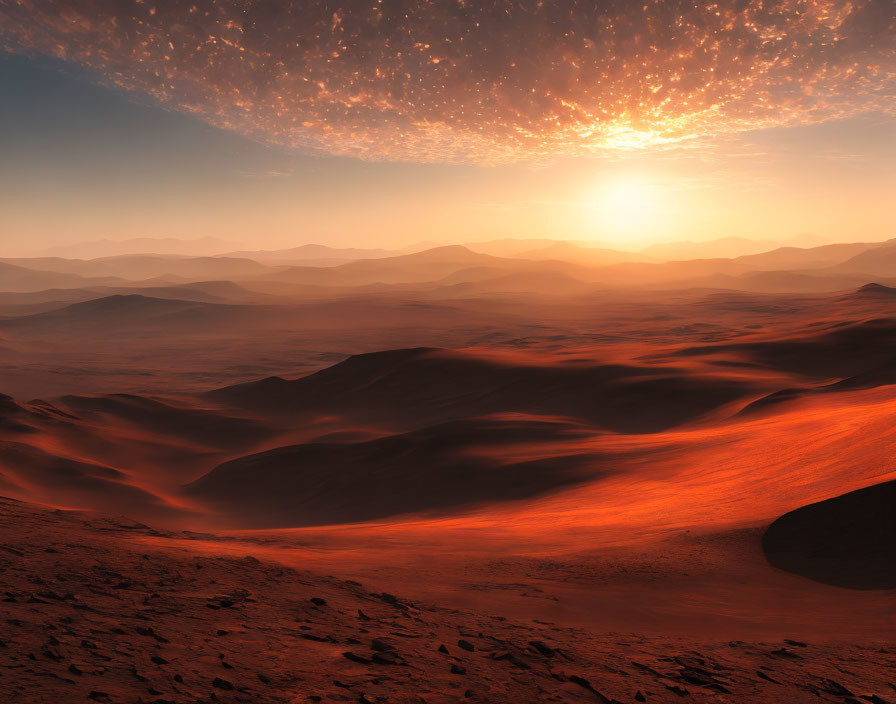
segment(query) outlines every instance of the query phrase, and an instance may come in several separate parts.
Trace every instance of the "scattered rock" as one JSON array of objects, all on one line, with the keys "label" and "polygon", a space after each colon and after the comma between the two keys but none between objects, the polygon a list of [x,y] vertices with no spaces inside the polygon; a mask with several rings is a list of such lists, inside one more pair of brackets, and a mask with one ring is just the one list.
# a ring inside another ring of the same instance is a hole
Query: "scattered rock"
[{"label": "scattered rock", "polygon": [[547,645],[542,641],[530,641],[529,644],[531,646],[541,654],[547,657],[551,657],[555,654],[555,650]]},{"label": "scattered rock", "polygon": [[788,648],[781,648],[771,652],[771,655],[782,658],[793,659],[801,659],[803,657],[787,649]]},{"label": "scattered rock", "polygon": [[234,689],[234,685],[230,682],[221,678],[215,677],[211,685],[216,688],[221,690],[230,691]]},{"label": "scattered rock", "polygon": [[371,660],[364,656],[348,651],[342,653],[343,657],[351,661],[361,664],[370,664]]},{"label": "scattered rock", "polygon": [[825,692],[839,696],[853,696],[853,693],[848,689],[836,681],[825,678],[822,681],[822,685],[821,690]]},{"label": "scattered rock", "polygon": [[371,649],[380,652],[393,651],[397,648],[385,641],[378,638],[373,640],[371,645]]}]

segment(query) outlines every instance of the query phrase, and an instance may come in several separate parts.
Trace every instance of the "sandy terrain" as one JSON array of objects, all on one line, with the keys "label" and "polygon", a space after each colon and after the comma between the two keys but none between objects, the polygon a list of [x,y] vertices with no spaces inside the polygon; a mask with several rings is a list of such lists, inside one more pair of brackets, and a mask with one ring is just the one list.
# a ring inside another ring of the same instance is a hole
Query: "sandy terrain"
[{"label": "sandy terrain", "polygon": [[[688,263],[644,261],[589,266],[455,249],[330,266],[307,279],[301,266],[265,264],[273,274],[236,259],[214,265],[246,268],[238,282],[173,281],[92,283],[99,287],[3,294],[9,314],[0,321],[0,367],[7,372],[0,404],[0,483],[5,603],[0,692],[10,701],[323,701],[755,701],[893,701],[896,697],[893,487],[895,291],[881,283],[828,292],[614,289],[602,287],[600,271],[727,275],[823,276],[830,286],[863,250],[858,246]],[[99,275],[110,262],[57,264],[58,277]],[[165,261],[137,259],[127,263],[144,274]],[[805,271],[780,273],[773,263],[801,261]],[[181,274],[203,264],[178,259]]]},{"label": "sandy terrain", "polygon": [[5,625],[0,656],[3,701],[196,702],[313,701],[376,702],[530,702],[725,701],[886,701],[896,656],[880,644],[833,645],[789,640],[720,640],[608,633],[538,620],[505,618],[482,609],[472,613],[373,590],[363,584],[288,568],[246,552],[222,558],[193,551],[183,536],[129,522],[45,510],[5,500],[0,506],[0,563],[6,596],[0,604]]}]

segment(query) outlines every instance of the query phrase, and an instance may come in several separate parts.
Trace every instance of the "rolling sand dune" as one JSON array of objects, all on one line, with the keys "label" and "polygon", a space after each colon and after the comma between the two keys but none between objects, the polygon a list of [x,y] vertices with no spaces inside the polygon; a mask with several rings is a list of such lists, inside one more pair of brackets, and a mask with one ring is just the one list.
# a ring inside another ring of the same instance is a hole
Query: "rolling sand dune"
[{"label": "rolling sand dune", "polygon": [[896,481],[890,481],[796,509],[782,516],[769,526],[763,537],[763,550],[770,563],[778,568],[829,584],[856,589],[896,589],[896,562],[893,558],[896,547]]},{"label": "rolling sand dune", "polygon": [[[832,499],[893,480],[893,300],[883,284],[828,294],[781,294],[711,290],[608,290],[581,275],[581,264],[498,258],[454,248],[410,256],[437,278],[415,282],[402,258],[371,259],[350,264],[346,280],[395,280],[356,288],[297,287],[287,282],[164,284],[160,296],[101,295],[35,315],[15,308],[41,300],[10,299],[0,354],[10,388],[36,389],[45,402],[0,397],[0,493],[49,507],[124,514],[128,519],[100,518],[4,503],[12,564],[5,566],[16,633],[1,640],[35,651],[6,687],[62,687],[109,693],[109,700],[193,698],[294,700],[312,689],[333,700],[378,691],[390,701],[415,701],[426,690],[431,701],[630,701],[639,689],[648,701],[827,699],[880,695],[880,674],[891,657],[893,586],[873,571],[819,569],[812,561],[814,541],[862,552],[860,524],[873,500],[832,510],[850,523],[830,538]],[[73,567],[16,531],[21,525],[46,537],[64,529],[73,559],[98,561]],[[393,658],[372,641],[395,631],[416,634],[394,646],[409,666],[384,664]],[[61,607],[86,622],[59,623],[50,643],[45,621]],[[251,296],[270,284],[284,297],[281,305],[261,304]],[[337,609],[305,611],[308,585]],[[168,643],[149,635],[130,646],[130,624],[147,624]],[[308,569],[372,585],[367,589],[293,570]],[[227,303],[169,298],[180,287]],[[195,664],[166,675],[174,658]],[[533,640],[569,655],[546,656]],[[457,636],[440,653],[447,627]]]},{"label": "rolling sand dune", "polygon": [[882,285],[878,283],[870,283],[863,286],[858,290],[844,296],[844,300],[866,300],[876,302],[882,300],[889,300],[896,299],[896,288]]},{"label": "rolling sand dune", "polygon": [[280,418],[335,413],[360,422],[384,422],[409,427],[485,414],[505,412],[567,416],[619,432],[655,432],[689,421],[749,393],[746,387],[734,380],[723,378],[693,378],[675,368],[603,364],[539,365],[526,360],[516,362],[442,350],[422,348],[359,355],[311,376],[291,381],[274,378],[209,393],[210,399]]},{"label": "rolling sand dune", "polygon": [[896,152],[896,0],[643,1],[0,0],[0,467],[0,704],[896,704]]},{"label": "rolling sand dune", "polygon": [[893,363],[896,340],[896,318],[880,318],[855,324],[835,325],[833,330],[813,336],[799,337],[784,341],[775,340],[759,342],[689,348],[678,352],[682,356],[729,355],[733,358],[740,356],[765,366],[807,377],[822,378],[845,378],[876,371]]},{"label": "rolling sand dune", "polygon": [[256,443],[272,434],[271,426],[256,419],[225,415],[210,409],[197,408],[129,394],[117,394],[103,397],[63,396],[60,400],[62,406],[82,419],[110,418],[127,423],[145,432],[172,437],[215,448],[242,447]]},{"label": "rolling sand dune", "polygon": [[284,325],[289,312],[279,307],[222,304],[154,297],[137,294],[107,296],[77,303],[41,313],[10,318],[0,322],[0,328],[29,335],[90,334],[111,338],[142,334],[157,334],[161,331],[173,335],[190,335],[220,331],[230,325],[245,328]]},{"label": "rolling sand dune", "polygon": [[120,471],[110,467],[54,454],[28,444],[5,441],[0,441],[0,465],[3,471],[3,482],[16,488],[18,494],[26,494],[35,500],[56,506],[85,507],[114,512],[126,508],[136,514],[144,516],[155,516],[160,519],[172,519],[178,512],[158,496],[130,483],[131,478]]},{"label": "rolling sand dune", "polygon": [[[485,418],[455,422],[359,443],[311,443],[282,447],[224,463],[188,487],[189,495],[204,499],[236,525],[268,528],[318,524],[349,523],[397,515],[458,508],[476,504],[518,500],[600,475],[593,456],[587,454],[552,456],[550,443],[585,435],[587,431],[569,423]],[[545,458],[511,462],[488,454],[477,454],[477,449],[521,446],[534,455],[547,454]]]}]

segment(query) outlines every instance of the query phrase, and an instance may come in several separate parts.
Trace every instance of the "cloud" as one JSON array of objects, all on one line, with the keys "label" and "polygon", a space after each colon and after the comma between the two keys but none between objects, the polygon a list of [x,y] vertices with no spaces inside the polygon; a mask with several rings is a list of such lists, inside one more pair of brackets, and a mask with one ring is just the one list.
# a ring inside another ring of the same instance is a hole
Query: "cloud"
[{"label": "cloud", "polygon": [[681,0],[413,0],[308,0],[289,2],[281,0],[10,0],[0,5],[0,37],[7,50],[44,53],[89,66],[110,83],[151,95],[166,105],[194,114],[212,123],[274,144],[372,160],[497,163],[667,145],[768,126],[813,123],[873,110],[893,112],[896,69],[896,24],[891,0],[719,0],[710,3]]}]

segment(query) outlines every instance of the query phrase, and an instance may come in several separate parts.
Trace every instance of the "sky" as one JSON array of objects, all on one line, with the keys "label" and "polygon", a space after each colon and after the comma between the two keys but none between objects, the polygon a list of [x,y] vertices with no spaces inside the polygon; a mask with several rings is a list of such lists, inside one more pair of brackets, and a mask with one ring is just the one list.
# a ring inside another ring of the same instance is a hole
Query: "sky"
[{"label": "sky", "polygon": [[734,236],[790,242],[874,241],[896,236],[892,215],[896,186],[896,14],[891,0],[730,0],[707,3],[555,0],[400,2],[393,0],[272,2],[239,0],[153,3],[148,0],[12,0],[0,4],[0,245],[8,257],[84,240],[142,237],[218,237],[248,248],[278,248],[313,242],[339,246],[399,247],[422,241],[445,243],[515,237],[552,237],[635,250],[657,242]]}]

